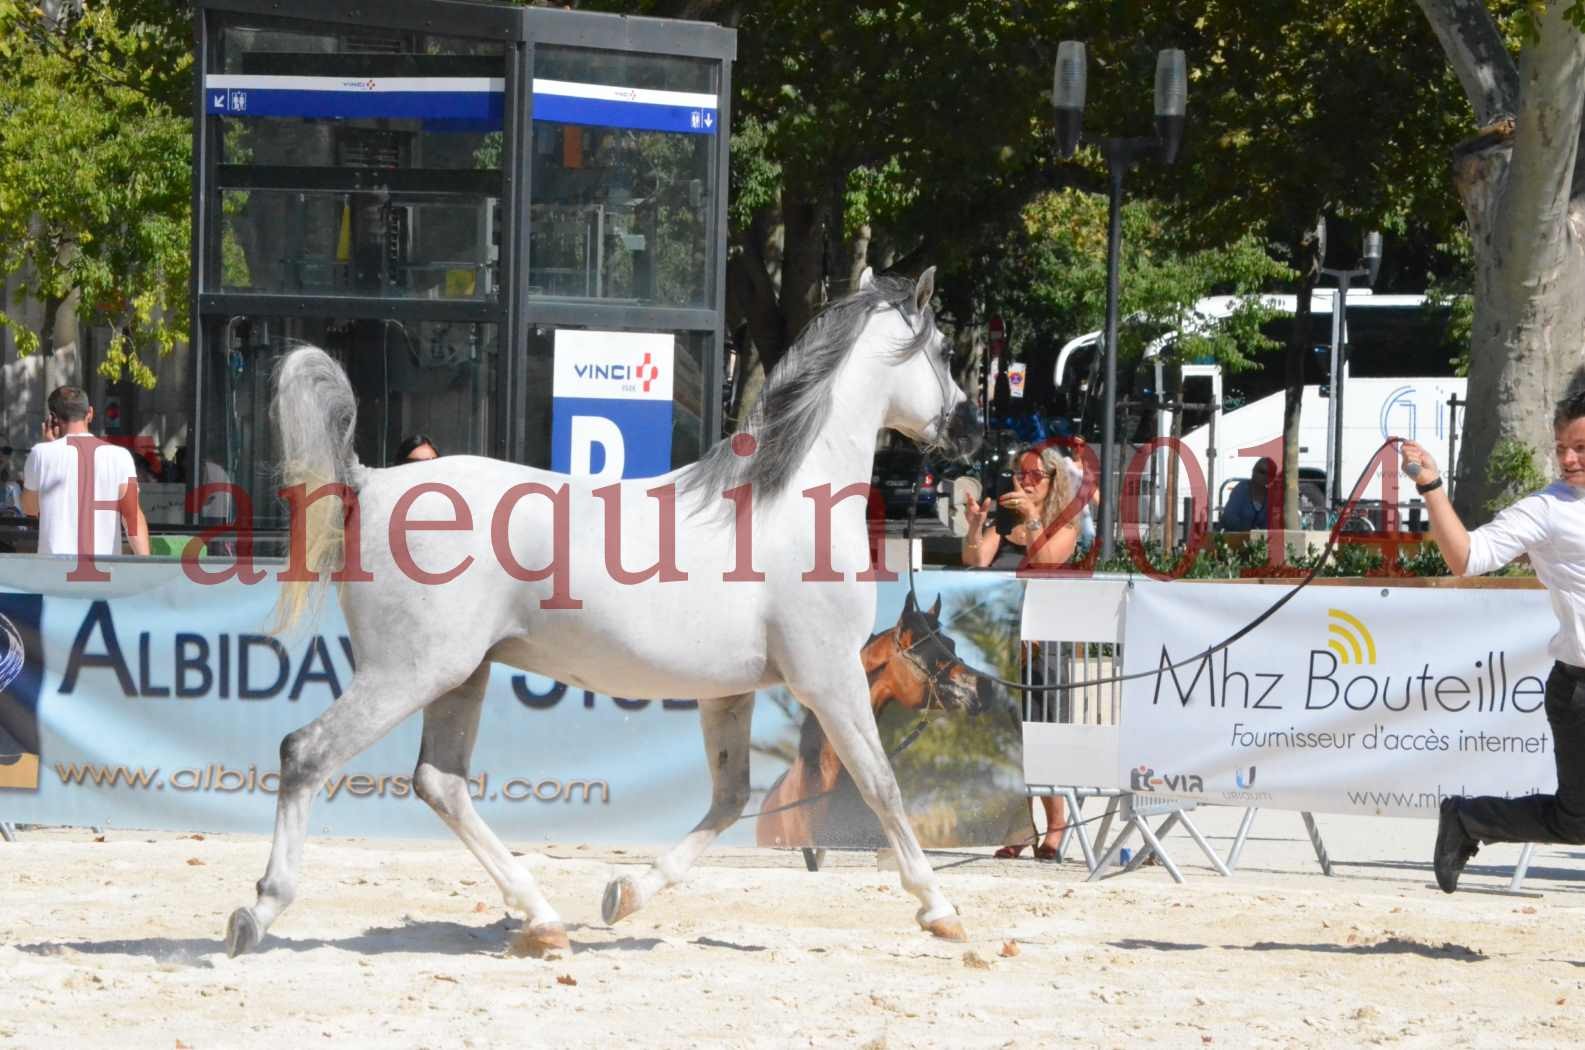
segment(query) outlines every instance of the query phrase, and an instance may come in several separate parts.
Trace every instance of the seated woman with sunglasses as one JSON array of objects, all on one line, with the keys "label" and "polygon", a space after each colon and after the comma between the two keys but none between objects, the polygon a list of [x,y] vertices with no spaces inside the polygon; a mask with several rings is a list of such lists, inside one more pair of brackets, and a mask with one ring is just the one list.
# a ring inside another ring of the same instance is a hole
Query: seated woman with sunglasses
[{"label": "seated woman with sunglasses", "polygon": [[1003,549],[1003,538],[993,526],[992,501],[988,498],[978,505],[971,503],[964,508],[967,528],[962,547],[962,562],[967,567],[1016,568],[1028,554],[1030,566],[1057,566],[1067,563],[1073,556],[1079,537],[1077,514],[1037,542],[1073,499],[1073,477],[1064,455],[1055,446],[1040,450],[1030,448],[1019,454],[1013,479],[1014,489],[1002,495],[996,503],[1013,513],[1018,522],[1005,537],[1011,544],[1026,550]]},{"label": "seated woman with sunglasses", "polygon": [[[1018,454],[1013,490],[1001,496],[997,503],[1013,512],[1019,522],[1008,532],[1009,548],[1004,552],[1002,536],[994,529],[991,499],[964,507],[968,529],[963,541],[962,561],[968,567],[1017,568],[1026,553],[1014,547],[1026,548],[1031,566],[1059,566],[1071,560],[1079,540],[1079,518],[1076,514],[1037,543],[1051,521],[1056,520],[1074,497],[1074,478],[1065,456],[1054,446],[1043,450],[1028,449]],[[1048,796],[1040,798],[1046,816],[1046,830],[1034,850],[1036,860],[1054,860],[1066,824],[1065,801]],[[1014,859],[1022,853],[1022,844],[1001,846],[994,855],[1000,859]]]}]

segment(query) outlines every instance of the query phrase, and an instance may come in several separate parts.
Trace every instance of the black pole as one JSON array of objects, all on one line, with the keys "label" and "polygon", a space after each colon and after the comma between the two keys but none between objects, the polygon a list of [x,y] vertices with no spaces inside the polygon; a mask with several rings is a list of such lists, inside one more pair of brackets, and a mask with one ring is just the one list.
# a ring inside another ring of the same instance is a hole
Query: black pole
[{"label": "black pole", "polygon": [[1338,281],[1334,298],[1330,371],[1332,431],[1329,435],[1333,459],[1328,464],[1333,506],[1341,507],[1346,497],[1342,490],[1344,467],[1344,382],[1346,323],[1346,304],[1352,278],[1363,274],[1357,271],[1340,271],[1335,274]]},{"label": "black pole", "polygon": [[1107,289],[1104,346],[1104,381],[1101,472],[1099,481],[1101,498],[1099,527],[1102,561],[1108,561],[1113,557],[1117,498],[1114,474],[1118,314],[1120,285],[1121,208],[1124,174],[1130,161],[1124,140],[1108,139],[1105,144],[1109,183],[1109,217],[1107,259]]}]

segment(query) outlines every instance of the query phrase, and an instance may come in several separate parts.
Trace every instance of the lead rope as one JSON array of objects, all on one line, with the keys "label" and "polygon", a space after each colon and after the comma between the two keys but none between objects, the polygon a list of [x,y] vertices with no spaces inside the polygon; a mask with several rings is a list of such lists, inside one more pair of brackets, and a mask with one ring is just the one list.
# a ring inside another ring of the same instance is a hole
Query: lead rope
[{"label": "lead rope", "polygon": [[[1264,623],[1314,580],[1335,548],[1345,523],[1358,503],[1361,485],[1383,449],[1401,444],[1404,438],[1388,437],[1377,449],[1355,483],[1351,497],[1339,514],[1329,533],[1327,542],[1315,562],[1302,579],[1265,610],[1231,635],[1194,656],[1150,670],[1075,683],[1035,684],[1006,679],[965,663],[966,667],[982,677],[1007,688],[1029,693],[1057,692],[1123,682],[1155,676],[1197,663],[1231,646]],[[912,536],[917,498],[918,472],[910,507],[906,537],[909,541],[908,574],[909,591],[917,605],[912,554]],[[1043,578],[1061,578],[1054,573]],[[932,634],[939,634],[939,628],[932,628]],[[925,462],[921,451],[921,471]]]}]

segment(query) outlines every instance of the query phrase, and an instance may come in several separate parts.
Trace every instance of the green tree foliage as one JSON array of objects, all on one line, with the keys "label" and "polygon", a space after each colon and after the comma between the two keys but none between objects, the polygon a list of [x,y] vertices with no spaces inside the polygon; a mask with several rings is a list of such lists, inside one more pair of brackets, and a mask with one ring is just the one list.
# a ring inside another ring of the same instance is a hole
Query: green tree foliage
[{"label": "green tree foliage", "polygon": [[[1310,296],[1321,283],[1320,267],[1350,268],[1358,264],[1362,231],[1377,228],[1386,233],[1388,259],[1428,255],[1423,246],[1451,240],[1461,219],[1447,178],[1447,156],[1461,134],[1463,104],[1428,27],[1383,0],[1283,0],[1263,6],[1258,18],[1237,0],[1212,0],[1192,8],[1150,6],[1138,16],[1164,32],[1175,28],[1191,60],[1190,137],[1167,203],[1188,237],[1207,244],[1250,233],[1262,236],[1295,276],[1287,288],[1299,297],[1287,347],[1284,425],[1285,526],[1299,526],[1298,463],[1304,356],[1309,353]],[[1316,228],[1330,218],[1325,259]],[[1426,287],[1423,270],[1408,281],[1410,292]],[[1151,180],[1166,179],[1165,173],[1141,173]]]},{"label": "green tree foliage", "polygon": [[[1271,315],[1255,301],[1215,326],[1194,314],[1195,301],[1213,293],[1250,295],[1292,276],[1286,268],[1272,260],[1261,239],[1249,234],[1224,247],[1196,249],[1181,242],[1159,201],[1139,200],[1124,204],[1119,311],[1130,322],[1120,327],[1120,354],[1126,359],[1138,354],[1149,337],[1169,329],[1190,331],[1174,348],[1185,359],[1213,358],[1235,369],[1253,364],[1252,354],[1275,347],[1258,329]],[[1100,328],[1105,320],[1107,199],[1074,188],[1041,194],[1022,211],[1021,222],[995,257],[985,256],[984,293],[1000,314],[1011,318],[1015,354],[1040,336],[1065,338]]]},{"label": "green tree foliage", "polygon": [[[56,316],[74,294],[87,317],[114,330],[101,370],[109,379],[128,377],[145,386],[154,385],[148,357],[169,352],[187,336],[191,141],[190,94],[176,111],[163,99],[177,95],[191,58],[151,25],[123,23],[117,16],[137,8],[81,7],[54,21],[37,9],[7,0],[0,7],[0,139],[0,271],[14,277],[18,303],[30,297],[45,305],[40,330],[27,329],[9,306],[0,322],[13,331],[20,353],[52,349]],[[156,73],[141,64],[157,60],[168,63]]]}]

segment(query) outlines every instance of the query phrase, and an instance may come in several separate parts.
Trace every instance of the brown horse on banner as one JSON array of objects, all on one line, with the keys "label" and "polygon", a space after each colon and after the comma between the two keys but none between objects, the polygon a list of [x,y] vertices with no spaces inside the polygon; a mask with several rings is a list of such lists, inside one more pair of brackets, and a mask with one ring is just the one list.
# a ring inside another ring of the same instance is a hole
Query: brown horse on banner
[{"label": "brown horse on banner", "polygon": [[[940,631],[940,596],[928,611],[920,610],[911,591],[896,625],[870,637],[860,651],[869,686],[872,711],[876,717],[892,701],[919,713],[981,712],[990,704],[993,684],[963,664],[956,655],[954,641]],[[867,809],[816,718],[807,713],[802,723],[797,757],[769,790],[756,823],[756,841],[759,846],[871,845],[884,841],[878,822],[858,811]]]}]

